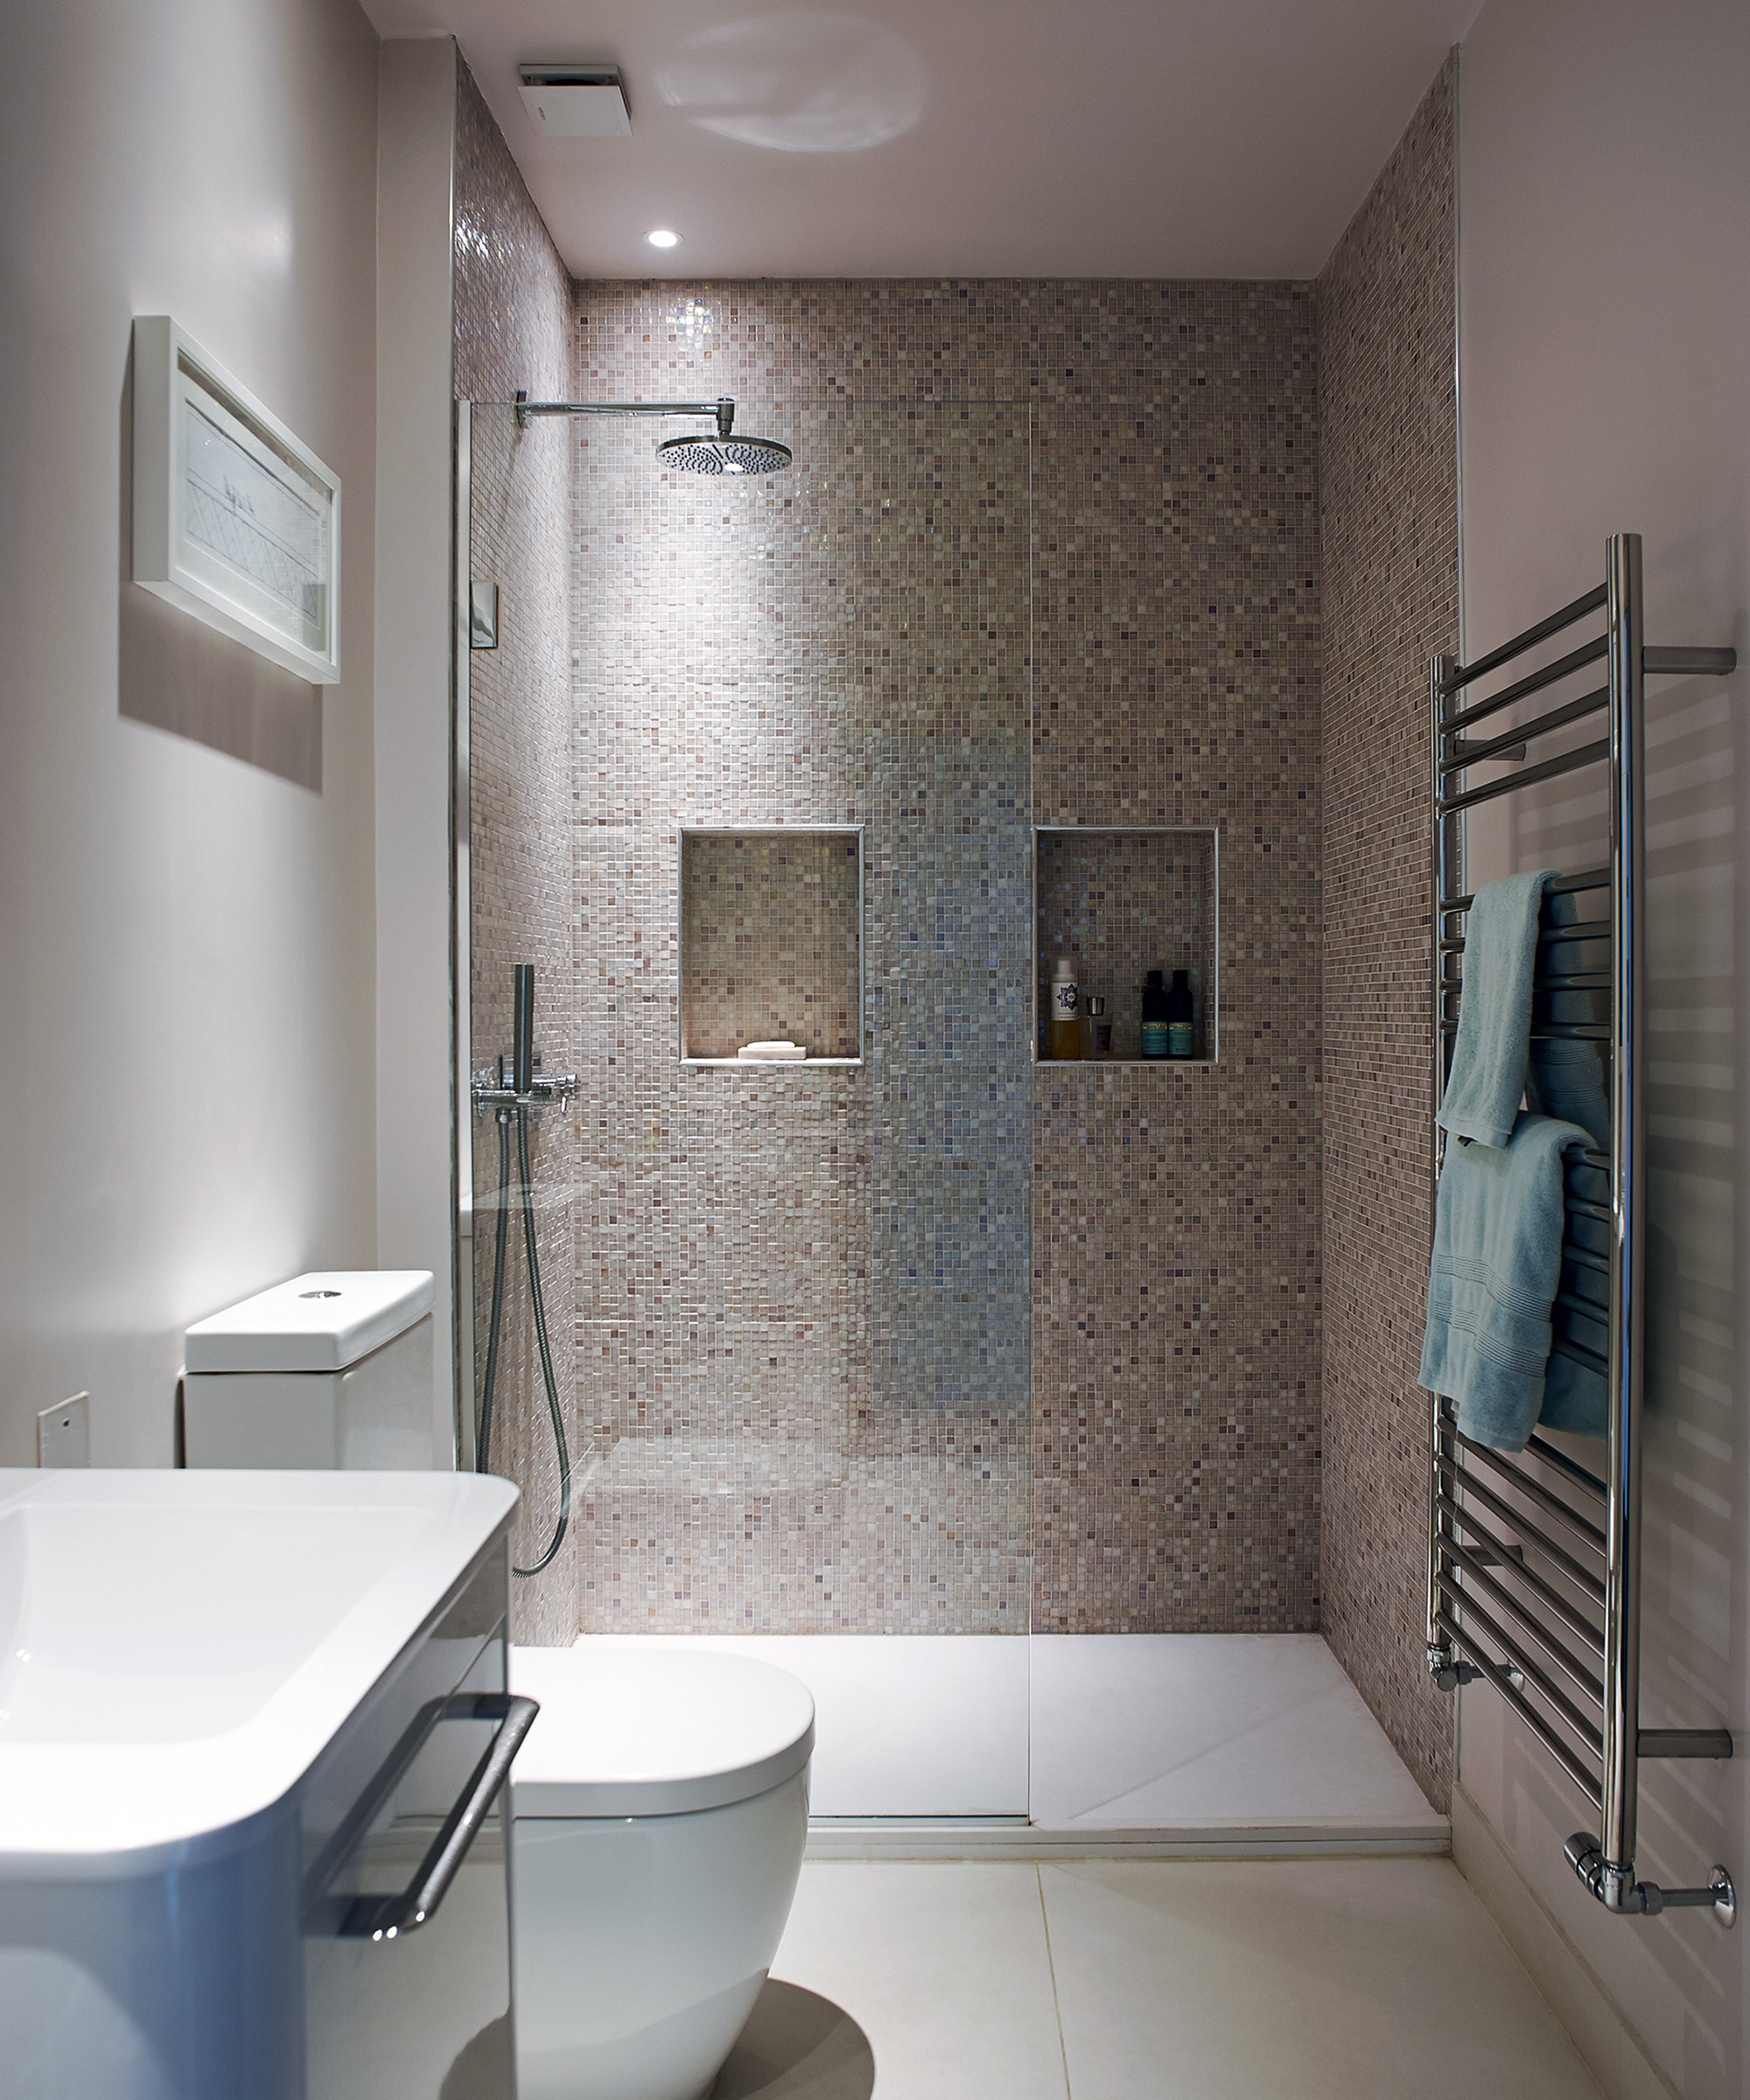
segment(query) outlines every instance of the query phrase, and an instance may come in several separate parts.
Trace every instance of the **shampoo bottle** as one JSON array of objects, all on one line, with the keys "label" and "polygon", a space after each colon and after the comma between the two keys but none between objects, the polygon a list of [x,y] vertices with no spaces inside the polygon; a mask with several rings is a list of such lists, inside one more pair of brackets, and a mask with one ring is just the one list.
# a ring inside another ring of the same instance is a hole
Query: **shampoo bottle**
[{"label": "shampoo bottle", "polygon": [[1054,1060],[1079,1060],[1081,1054],[1081,1037],[1078,989],[1072,963],[1066,958],[1058,959],[1050,995],[1051,1033],[1050,1054]]},{"label": "shampoo bottle", "polygon": [[1189,988],[1187,970],[1179,969],[1173,971],[1172,984],[1166,996],[1167,1054],[1173,1058],[1192,1058],[1194,1054],[1194,1020],[1193,995]]},{"label": "shampoo bottle", "polygon": [[1168,995],[1163,984],[1163,972],[1158,969],[1148,971],[1142,998],[1141,1035],[1143,1059],[1166,1059],[1169,1054],[1169,1029]]}]

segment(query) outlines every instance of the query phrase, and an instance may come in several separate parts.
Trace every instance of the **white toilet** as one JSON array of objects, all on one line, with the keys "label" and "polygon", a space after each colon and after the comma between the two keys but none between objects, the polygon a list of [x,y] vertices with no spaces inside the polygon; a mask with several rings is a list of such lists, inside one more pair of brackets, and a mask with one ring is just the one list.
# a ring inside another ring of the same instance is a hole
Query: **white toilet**
[{"label": "white toilet", "polygon": [[805,1847],[815,1708],[807,1687],[781,1670],[733,1656],[594,1645],[585,1648],[513,1648],[510,1685],[542,1706],[513,1769],[513,1888],[519,2100],[703,2100],[753,2007],[788,1917]]}]

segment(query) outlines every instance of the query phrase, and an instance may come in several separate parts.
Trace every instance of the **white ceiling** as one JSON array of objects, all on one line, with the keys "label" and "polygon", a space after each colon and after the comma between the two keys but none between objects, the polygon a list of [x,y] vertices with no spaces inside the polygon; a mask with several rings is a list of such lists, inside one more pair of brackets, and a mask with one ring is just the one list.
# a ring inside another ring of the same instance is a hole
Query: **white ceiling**
[{"label": "white ceiling", "polygon": [[[1480,0],[850,0],[842,7],[806,0],[363,0],[384,37],[454,33],[568,264],[582,278],[816,276],[1308,277],[1318,272]],[[631,138],[556,141],[537,134],[516,92],[519,60],[604,60],[621,66],[632,107]],[[682,245],[662,256],[642,239],[657,226],[681,232]]]}]

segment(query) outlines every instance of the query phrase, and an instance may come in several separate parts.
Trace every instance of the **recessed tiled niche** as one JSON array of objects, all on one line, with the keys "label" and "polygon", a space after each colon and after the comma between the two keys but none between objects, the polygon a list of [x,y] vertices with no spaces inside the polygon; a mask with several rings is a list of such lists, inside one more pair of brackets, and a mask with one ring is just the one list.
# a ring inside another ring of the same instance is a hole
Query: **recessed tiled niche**
[{"label": "recessed tiled niche", "polygon": [[804,1045],[808,1058],[781,1067],[859,1064],[863,1057],[861,826],[790,826],[725,830],[684,829],[681,831],[679,895],[680,1056],[685,1063],[737,1063],[746,1069],[772,1069],[737,1056],[744,1043],[784,1039]]},{"label": "recessed tiled niche", "polygon": [[[1109,1062],[1214,1063],[1218,1056],[1218,837],[1214,828],[1113,828],[1036,827],[1034,842],[1036,956],[1034,1047],[1036,1060],[1049,1061],[1040,1040],[1048,987],[1060,956],[1073,962],[1081,995],[1101,994],[1113,1030]],[[1174,969],[1186,969],[1193,994],[1195,1052],[1193,1060],[1141,1060],[1141,999],[1146,972],[1159,968],[1169,987]]]}]

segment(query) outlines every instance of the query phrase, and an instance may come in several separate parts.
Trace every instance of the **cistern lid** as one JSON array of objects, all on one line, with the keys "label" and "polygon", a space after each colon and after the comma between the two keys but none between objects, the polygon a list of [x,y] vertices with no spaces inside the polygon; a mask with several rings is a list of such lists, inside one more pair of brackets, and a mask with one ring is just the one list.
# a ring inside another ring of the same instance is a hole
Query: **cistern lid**
[{"label": "cistern lid", "polygon": [[432,1309],[434,1278],[430,1270],[307,1271],[196,1323],[185,1331],[185,1365],[190,1372],[333,1371],[345,1368],[402,1333]]},{"label": "cistern lid", "polygon": [[687,1813],[750,1799],[790,1779],[806,1767],[814,1744],[814,1704],[807,1688],[787,1671],[742,1657],[690,1648],[651,1649],[612,1642],[568,1648],[512,1648],[511,1689],[539,1701],[542,1710],[517,1755],[513,1772],[514,1813],[525,1817],[646,1816]]}]

